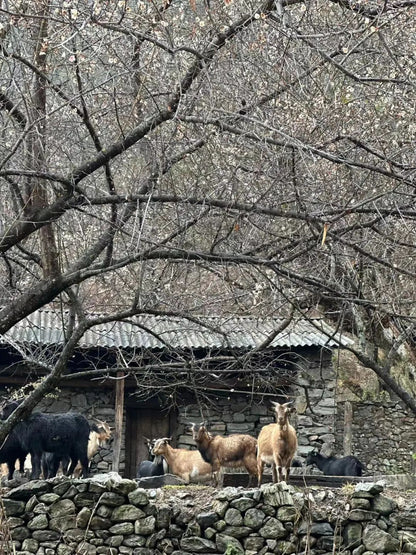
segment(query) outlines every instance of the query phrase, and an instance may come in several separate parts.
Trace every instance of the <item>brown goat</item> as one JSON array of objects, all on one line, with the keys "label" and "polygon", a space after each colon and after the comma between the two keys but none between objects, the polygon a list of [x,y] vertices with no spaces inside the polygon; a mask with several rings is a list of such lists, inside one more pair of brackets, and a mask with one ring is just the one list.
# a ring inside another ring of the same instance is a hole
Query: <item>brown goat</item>
[{"label": "brown goat", "polygon": [[202,423],[198,428],[192,424],[193,438],[203,459],[213,465],[211,466],[216,477],[216,482],[218,485],[218,473],[222,467],[244,467],[250,475],[249,486],[251,481],[251,476],[257,476],[256,452],[257,444],[256,439],[250,435],[238,434],[225,437],[219,436],[214,436],[208,432],[205,426]]},{"label": "brown goat", "polygon": [[152,454],[156,456],[163,456],[169,466],[170,471],[181,478],[187,483],[192,482],[202,482],[209,481],[212,476],[212,466],[203,460],[199,452],[195,450],[179,449],[173,448],[169,443],[172,438],[160,438],[155,441],[152,450]]},{"label": "brown goat", "polygon": [[264,467],[264,464],[271,464],[272,470],[273,482],[280,482],[283,478],[283,473],[282,468],[285,468],[285,481],[288,482],[291,464],[297,448],[297,438],[295,429],[290,424],[288,418],[291,413],[297,410],[291,406],[291,402],[283,404],[273,402],[277,423],[264,426],[261,430],[258,439],[257,465],[258,475],[258,485],[261,485]]}]

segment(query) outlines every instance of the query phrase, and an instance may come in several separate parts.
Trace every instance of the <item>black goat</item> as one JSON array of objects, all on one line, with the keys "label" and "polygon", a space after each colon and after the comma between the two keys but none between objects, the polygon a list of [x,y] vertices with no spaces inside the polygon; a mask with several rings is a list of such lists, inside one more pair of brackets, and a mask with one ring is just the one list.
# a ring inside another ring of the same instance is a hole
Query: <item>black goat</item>
[{"label": "black goat", "polygon": [[362,472],[364,468],[363,464],[354,456],[349,455],[342,458],[337,458],[332,456],[326,457],[312,450],[308,455],[306,459],[306,465],[311,465],[315,464],[325,475],[332,476],[362,476]]},{"label": "black goat", "polygon": [[[153,460],[145,460],[141,462],[138,468],[137,473],[137,478],[160,476],[164,475],[167,471],[168,466],[165,460],[162,456],[155,456]],[[148,456],[152,458],[152,451],[155,441],[147,438],[143,438],[148,449]]]},{"label": "black goat", "polygon": [[19,465],[20,473],[23,474],[24,470],[24,464],[28,451],[24,450],[21,445],[17,439],[14,434],[9,434],[0,449],[0,463],[7,463],[8,471],[8,479],[11,480],[14,473],[16,460],[19,460]]},{"label": "black goat", "polygon": [[[10,433],[8,439],[20,447],[22,453],[30,453],[32,458],[32,468],[31,479],[38,479],[40,475],[42,454],[46,452],[54,453],[57,457],[48,474],[53,473],[57,461],[56,471],[62,458],[69,456],[71,463],[68,471],[71,475],[79,460],[82,466],[84,479],[88,473],[88,465],[87,448],[90,430],[90,426],[85,417],[78,413],[49,414],[41,413],[34,413],[26,419],[18,423]],[[4,408],[0,418],[5,421],[20,403],[13,401]]]}]

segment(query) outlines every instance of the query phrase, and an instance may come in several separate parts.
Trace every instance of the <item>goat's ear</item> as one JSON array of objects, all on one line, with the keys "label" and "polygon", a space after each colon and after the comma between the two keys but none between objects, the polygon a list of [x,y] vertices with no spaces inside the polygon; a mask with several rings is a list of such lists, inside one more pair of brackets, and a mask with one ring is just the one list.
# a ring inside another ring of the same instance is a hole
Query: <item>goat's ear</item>
[{"label": "goat's ear", "polygon": [[274,409],[275,409],[280,406],[280,403],[275,401],[272,401],[271,403]]}]

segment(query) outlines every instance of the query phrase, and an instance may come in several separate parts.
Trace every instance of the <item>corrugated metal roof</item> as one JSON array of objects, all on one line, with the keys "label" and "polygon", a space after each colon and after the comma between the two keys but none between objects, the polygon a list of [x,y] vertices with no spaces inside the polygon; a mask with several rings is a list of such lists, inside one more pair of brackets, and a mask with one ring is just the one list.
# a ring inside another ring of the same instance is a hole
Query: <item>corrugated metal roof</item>
[{"label": "corrugated metal roof", "polygon": [[[282,325],[283,320],[278,318],[226,317],[200,317],[197,324],[185,318],[148,315],[138,315],[127,320],[101,324],[87,331],[79,343],[80,347],[87,348],[91,347],[157,349],[235,348],[250,349],[261,346],[273,332]],[[58,345],[64,343],[65,333],[65,322],[69,314],[50,310],[38,310],[18,323],[5,334],[2,342],[34,343],[40,345]],[[319,318],[310,320],[303,319],[293,320],[288,327],[278,334],[270,344],[270,347],[303,347],[307,346],[328,347],[352,343],[350,339],[343,337]]]}]

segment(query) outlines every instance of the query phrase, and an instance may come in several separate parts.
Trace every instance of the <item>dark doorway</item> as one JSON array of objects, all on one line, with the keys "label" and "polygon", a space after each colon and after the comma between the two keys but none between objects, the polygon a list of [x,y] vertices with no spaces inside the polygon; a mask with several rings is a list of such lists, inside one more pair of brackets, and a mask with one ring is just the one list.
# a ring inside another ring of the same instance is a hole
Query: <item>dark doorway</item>
[{"label": "dark doorway", "polygon": [[126,458],[124,474],[126,478],[136,478],[138,464],[142,461],[148,459],[148,452],[145,444],[144,437],[154,439],[164,437],[169,437],[175,434],[176,422],[176,415],[172,410],[168,415],[165,413],[161,413],[160,409],[148,408],[128,408],[126,416],[126,441],[125,450]]}]

